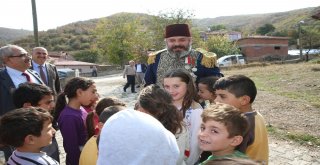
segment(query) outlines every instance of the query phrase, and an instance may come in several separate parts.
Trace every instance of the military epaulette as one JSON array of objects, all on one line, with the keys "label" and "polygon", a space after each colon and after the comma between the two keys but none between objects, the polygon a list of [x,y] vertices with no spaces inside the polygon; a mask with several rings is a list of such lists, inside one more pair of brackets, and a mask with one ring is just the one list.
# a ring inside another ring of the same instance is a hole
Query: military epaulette
[{"label": "military epaulette", "polygon": [[148,60],[147,61],[148,65],[155,63],[156,55],[166,50],[167,49],[162,49],[162,50],[151,52],[148,56]]},{"label": "military epaulette", "polygon": [[201,61],[201,64],[206,67],[208,68],[212,68],[216,66],[217,66],[217,55],[215,53],[211,52],[209,52],[201,48],[198,48],[195,50],[203,54]]}]

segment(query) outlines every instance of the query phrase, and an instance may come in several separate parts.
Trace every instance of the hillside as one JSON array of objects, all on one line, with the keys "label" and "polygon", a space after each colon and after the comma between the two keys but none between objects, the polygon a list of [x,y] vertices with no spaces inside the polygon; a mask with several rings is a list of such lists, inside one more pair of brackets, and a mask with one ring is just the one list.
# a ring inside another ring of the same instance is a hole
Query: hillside
[{"label": "hillside", "polygon": [[291,29],[295,29],[298,22],[304,20],[305,24],[312,24],[318,20],[311,19],[311,16],[320,10],[320,6],[318,7],[306,8],[284,12],[264,14],[242,15],[230,16],[226,16],[214,18],[199,19],[193,20],[193,24],[204,30],[208,27],[212,25],[217,25],[221,24],[226,26],[227,28],[231,30],[233,29],[240,30],[243,32],[253,32],[259,27],[267,23],[273,24],[277,31],[287,30]]},{"label": "hillside", "polygon": [[[318,7],[314,7],[295,10],[284,12],[264,14],[241,15],[233,16],[226,16],[214,18],[196,19],[192,20],[192,26],[198,29],[203,30],[207,29],[209,26],[222,24],[228,29],[242,32],[243,36],[254,34],[257,28],[267,23],[271,24],[276,28],[276,32],[289,31],[289,30],[297,32],[297,23],[304,19],[305,25],[303,26],[316,24],[320,25],[316,20],[311,18],[311,16],[320,10],[320,6]],[[48,50],[53,51],[60,51],[87,50],[95,41],[95,37],[92,30],[94,30],[98,22],[103,19],[112,20],[120,20],[119,17],[128,17],[134,20],[139,19],[141,24],[148,28],[154,16],[146,14],[134,13],[119,13],[107,17],[76,22],[43,32],[39,32],[39,40],[41,45],[47,47]],[[10,33],[16,34],[16,38],[21,38],[12,43],[20,45],[28,49],[33,46],[33,40],[32,36],[22,38],[18,37],[20,33],[14,31]],[[10,34],[9,29],[6,31],[0,31],[0,39],[3,38],[7,43],[12,42],[12,38],[4,37]]]},{"label": "hillside", "polygon": [[20,29],[12,29],[0,27],[0,44],[5,44],[10,43],[10,42],[33,34],[33,32],[31,31]]}]

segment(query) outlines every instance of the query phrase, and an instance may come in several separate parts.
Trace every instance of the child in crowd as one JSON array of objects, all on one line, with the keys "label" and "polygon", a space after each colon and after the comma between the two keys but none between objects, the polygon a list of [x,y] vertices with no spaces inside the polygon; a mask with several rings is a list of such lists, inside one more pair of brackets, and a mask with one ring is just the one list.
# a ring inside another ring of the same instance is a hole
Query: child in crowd
[{"label": "child in crowd", "polygon": [[189,134],[190,154],[188,153],[189,156],[185,164],[191,165],[195,164],[199,157],[201,152],[198,145],[197,138],[197,134],[200,128],[201,120],[201,115],[203,110],[200,104],[195,101],[195,99],[197,96],[196,89],[193,80],[192,76],[186,71],[182,69],[178,69],[170,71],[164,75],[163,84],[165,90],[172,96],[173,100],[173,104],[176,106],[183,116],[184,120],[186,124],[187,130]]},{"label": "child in crowd", "polygon": [[81,108],[82,108],[88,113],[92,112],[92,110],[93,112],[95,108],[98,100],[99,100],[99,97],[98,97],[96,98],[94,99],[96,100],[91,100],[91,103],[87,105],[82,105]]},{"label": "child in crowd", "polygon": [[28,107],[30,108],[24,108],[18,109],[8,112],[1,117],[0,122],[0,143],[3,144],[10,145],[16,148],[16,149],[10,157],[7,163],[9,165],[22,164],[20,165],[37,164],[58,165],[59,163],[55,160],[48,156],[47,156],[45,152],[41,152],[41,148],[46,146],[50,144],[53,136],[56,132],[52,125],[52,117],[48,111],[38,108]]},{"label": "child in crowd", "polygon": [[118,99],[113,97],[106,97],[102,99],[101,99],[96,106],[95,111],[93,111],[89,112],[86,119],[86,123],[88,134],[88,139],[89,139],[94,135],[98,135],[101,129],[100,129],[98,124],[99,122],[99,117],[102,111],[106,108],[110,106],[125,106],[127,105]]},{"label": "child in crowd", "polygon": [[218,104],[213,104],[206,108],[201,115],[202,119],[201,129],[198,135],[199,142],[200,148],[204,151],[211,151],[212,155],[206,161],[200,164],[205,164],[208,160],[212,160],[229,157],[234,157],[247,158],[247,156],[241,152],[234,149],[242,142],[244,136],[248,130],[248,122],[243,114],[239,110],[234,107],[227,104],[217,103]]},{"label": "child in crowd", "polygon": [[19,86],[15,91],[13,95],[13,101],[16,107],[20,108],[33,106],[34,107],[40,107],[51,112],[54,110],[55,105],[54,98],[54,94],[52,90],[48,87],[44,85],[26,82],[19,85]]},{"label": "child in crowd", "polygon": [[[209,76],[211,77],[205,77],[200,79],[198,83],[198,95],[200,98],[199,102],[203,108],[208,107],[210,104],[215,103],[214,101],[216,97],[215,93],[215,89],[213,88],[215,83],[219,78],[214,76]],[[211,154],[211,152],[205,151],[204,150],[201,154],[199,161],[200,162],[202,162],[206,160]]]},{"label": "child in crowd", "polygon": [[220,159],[210,160],[205,163],[205,165],[264,165],[260,163],[253,160],[248,159],[244,158],[218,158]]},{"label": "child in crowd", "polygon": [[[98,97],[96,88],[95,83],[91,80],[80,77],[76,77],[69,80],[66,85],[63,92],[58,96],[56,106],[56,117],[58,117],[58,123],[63,139],[63,144],[66,154],[66,164],[71,165],[79,165],[80,153],[87,139],[87,132],[85,126],[85,120],[88,113],[84,110],[80,109],[81,105],[88,105],[94,100]],[[66,96],[68,99],[68,104],[66,101]]]},{"label": "child in crowd", "polygon": [[162,123],[164,127],[176,136],[177,141],[180,152],[179,161],[178,159],[177,165],[183,165],[188,157],[188,155],[184,155],[189,152],[189,136],[185,126],[183,122],[182,114],[178,110],[173,104],[173,101],[171,95],[163,89],[156,85],[153,84],[148,86],[141,90],[138,99],[137,106],[137,110],[149,114],[157,119]]},{"label": "child in crowd", "polygon": [[174,135],[169,131],[155,118],[148,114],[131,109],[126,109],[115,114],[108,119],[103,127],[100,135],[99,150],[97,165],[103,165],[107,164],[114,165],[125,165],[129,164],[136,165],[175,165],[179,156],[179,150]]},{"label": "child in crowd", "polygon": [[[205,77],[200,79],[198,83],[198,94],[202,102],[203,101],[207,101],[210,103],[208,104],[214,103],[214,101],[216,97],[215,93],[215,89],[213,88],[215,83],[218,79],[218,77],[212,76],[208,77]],[[207,104],[206,104],[205,107],[209,105]]]},{"label": "child in crowd", "polygon": [[[54,98],[54,94],[52,90],[47,86],[40,84],[38,84],[26,82],[19,85],[19,86],[16,90],[13,95],[13,101],[16,107],[19,108],[25,108],[33,106],[34,107],[39,107],[50,112],[52,115],[52,112],[55,106]],[[42,147],[42,151],[47,153],[47,155],[51,157],[57,161],[60,162],[59,153],[59,149],[57,141],[55,137],[56,136],[53,136],[51,144],[43,148]],[[56,129],[58,128],[57,123],[52,122],[52,126]]]},{"label": "child in crowd", "polygon": [[[87,142],[83,148],[83,149],[80,156],[79,165],[94,165],[97,163],[98,155],[98,147],[97,136],[95,135],[93,135]],[[99,117],[99,121],[98,126],[100,131],[101,130],[104,124],[108,119],[109,118],[116,113],[125,108],[124,106],[109,106],[103,110]]]},{"label": "child in crowd", "polygon": [[262,162],[268,165],[268,137],[264,119],[260,113],[252,109],[252,103],[254,102],[257,92],[256,86],[253,81],[249,78],[243,75],[232,75],[234,76],[220,78],[220,79],[216,81],[215,86],[217,98],[215,100],[216,102],[225,103],[233,106],[237,108],[246,115],[249,122],[249,132],[246,134],[242,143],[237,149],[240,151],[245,152],[251,159]]}]

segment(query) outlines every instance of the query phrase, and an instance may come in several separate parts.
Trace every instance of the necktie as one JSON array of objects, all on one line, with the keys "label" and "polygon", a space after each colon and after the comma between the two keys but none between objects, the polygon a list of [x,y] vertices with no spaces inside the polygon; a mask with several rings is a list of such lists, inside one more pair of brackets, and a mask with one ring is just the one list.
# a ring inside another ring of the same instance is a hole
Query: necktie
[{"label": "necktie", "polygon": [[47,84],[47,82],[45,74],[42,68],[43,68],[42,65],[39,65],[40,75],[41,78],[44,83]]},{"label": "necktie", "polygon": [[22,75],[26,77],[27,81],[27,82],[31,82],[31,78],[30,77],[27,73],[23,72]]}]

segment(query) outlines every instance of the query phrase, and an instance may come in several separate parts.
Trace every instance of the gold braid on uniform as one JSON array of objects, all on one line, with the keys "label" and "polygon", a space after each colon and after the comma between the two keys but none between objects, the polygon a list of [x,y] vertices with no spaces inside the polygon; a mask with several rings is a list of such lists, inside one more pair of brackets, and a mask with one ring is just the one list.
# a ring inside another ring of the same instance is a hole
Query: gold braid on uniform
[{"label": "gold braid on uniform", "polygon": [[208,68],[212,68],[218,65],[216,64],[217,60],[217,55],[215,53],[211,52],[209,52],[201,48],[198,48],[195,50],[201,53],[202,53],[203,57],[202,55],[201,63],[202,65]]},{"label": "gold braid on uniform", "polygon": [[148,55],[148,60],[147,61],[148,65],[155,63],[156,55],[160,53],[161,52],[165,51],[167,49],[163,49],[158,51],[152,52]]}]

